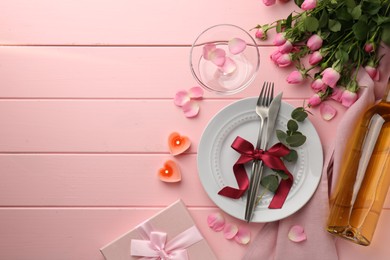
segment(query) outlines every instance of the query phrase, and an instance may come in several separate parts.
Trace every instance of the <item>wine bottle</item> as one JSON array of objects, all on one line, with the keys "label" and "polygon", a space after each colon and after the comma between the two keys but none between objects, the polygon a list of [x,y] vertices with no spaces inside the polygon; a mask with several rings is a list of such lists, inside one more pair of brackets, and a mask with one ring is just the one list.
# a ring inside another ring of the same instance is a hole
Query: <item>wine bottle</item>
[{"label": "wine bottle", "polygon": [[390,82],[389,84],[386,93],[382,100],[363,113],[348,141],[339,176],[335,189],[330,198],[330,213],[328,218],[327,229],[330,233],[347,239],[361,245],[370,245],[390,184]]}]

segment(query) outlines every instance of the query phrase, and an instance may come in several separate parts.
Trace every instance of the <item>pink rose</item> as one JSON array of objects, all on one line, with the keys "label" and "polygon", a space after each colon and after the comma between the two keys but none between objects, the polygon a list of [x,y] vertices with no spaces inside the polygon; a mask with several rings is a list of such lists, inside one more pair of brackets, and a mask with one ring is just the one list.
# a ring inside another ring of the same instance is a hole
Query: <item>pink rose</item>
[{"label": "pink rose", "polygon": [[326,90],[327,86],[322,80],[323,79],[319,78],[315,80],[314,80],[311,85],[311,88],[316,92],[322,91]]},{"label": "pink rose", "polygon": [[270,55],[270,59],[276,64],[278,63],[276,63],[277,59],[283,54],[278,50],[277,50]]},{"label": "pink rose", "polygon": [[292,64],[292,59],[290,54],[283,54],[276,60],[276,64],[280,67],[286,67]]},{"label": "pink rose", "polygon": [[317,5],[317,1],[315,0],[306,0],[302,3],[301,8],[301,9],[306,10],[310,10],[314,9]]},{"label": "pink rose", "polygon": [[309,63],[310,65],[314,65],[320,62],[323,58],[323,57],[320,52],[321,51],[316,51],[312,53],[309,57]]},{"label": "pink rose", "polygon": [[332,88],[334,88],[335,87],[337,83],[340,78],[340,73],[334,69],[332,68],[327,68],[321,73],[322,75],[322,79],[324,83]]},{"label": "pink rose", "polygon": [[308,40],[306,45],[308,46],[311,51],[315,51],[321,48],[323,43],[323,39],[317,34],[313,34]]},{"label": "pink rose", "polygon": [[266,6],[270,6],[275,4],[276,0],[263,0],[263,2]]},{"label": "pink rose", "polygon": [[314,94],[308,101],[308,106],[310,107],[319,105],[322,101],[322,100],[319,94]]},{"label": "pink rose", "polygon": [[378,81],[379,81],[380,77],[379,70],[376,68],[372,66],[368,65],[364,67],[365,70],[373,80]]},{"label": "pink rose", "polygon": [[287,78],[288,79],[286,79],[289,84],[299,84],[303,82],[304,78],[304,77],[300,71],[294,70],[296,71],[291,72]]},{"label": "pink rose", "polygon": [[345,106],[346,107],[350,107],[358,98],[358,96],[356,92],[352,92],[348,90],[346,90],[342,93],[341,98],[341,104]]},{"label": "pink rose", "polygon": [[267,39],[267,35],[266,34],[262,28],[260,28],[256,31],[255,36],[257,39],[265,40]]},{"label": "pink rose", "polygon": [[341,102],[341,97],[343,93],[345,90],[345,88],[341,87],[338,86],[338,87],[333,88],[331,96],[332,99],[336,101]]},{"label": "pink rose", "polygon": [[370,53],[374,51],[375,50],[375,46],[374,43],[370,42],[367,42],[364,47],[365,52]]},{"label": "pink rose", "polygon": [[288,39],[284,44],[278,47],[278,50],[282,53],[289,53],[291,52],[293,48],[293,45]]},{"label": "pink rose", "polygon": [[275,44],[273,45],[279,46],[283,45],[287,40],[285,37],[284,33],[277,33],[275,37],[273,43]]}]

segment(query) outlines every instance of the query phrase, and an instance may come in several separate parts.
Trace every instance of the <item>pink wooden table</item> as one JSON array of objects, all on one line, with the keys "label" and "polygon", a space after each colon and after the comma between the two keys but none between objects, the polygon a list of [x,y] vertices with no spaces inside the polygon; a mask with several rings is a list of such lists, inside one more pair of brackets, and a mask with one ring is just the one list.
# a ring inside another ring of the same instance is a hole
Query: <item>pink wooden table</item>
[{"label": "pink wooden table", "polygon": [[[274,81],[278,91],[283,91],[285,101],[298,106],[313,93],[308,86],[288,86],[284,80],[292,69],[277,69],[267,58],[276,47],[264,45],[260,47],[262,59],[260,73],[253,85],[243,92],[233,96],[217,96],[206,92],[198,117],[188,120],[173,103],[172,99],[176,91],[197,85],[188,67],[190,46],[196,35],[209,26],[220,23],[232,23],[247,29],[288,15],[292,9],[293,3],[266,8],[259,0],[236,1],[230,0],[173,1],[83,0],[56,1],[50,0],[0,0],[0,39],[0,259],[12,260],[33,259],[103,260],[99,248],[180,198],[186,203],[198,226],[220,259],[241,259],[247,247],[224,239],[222,234],[211,231],[206,224],[207,215],[218,210],[202,189],[196,168],[196,152],[202,131],[213,115],[223,107],[238,99],[256,95],[263,81]],[[389,259],[390,249],[385,243],[390,239],[390,199],[387,200],[371,247],[361,247],[345,241],[337,241],[341,260]],[[187,153],[174,159],[182,168],[183,180],[179,185],[168,185],[158,180],[156,173],[165,160],[173,158],[168,154],[167,137],[174,130],[191,137],[193,144]],[[326,150],[331,141],[344,109],[339,107],[340,115],[330,122],[322,121],[316,109],[311,117]],[[263,224],[250,224],[253,237]],[[248,224],[225,216],[240,226]]]}]

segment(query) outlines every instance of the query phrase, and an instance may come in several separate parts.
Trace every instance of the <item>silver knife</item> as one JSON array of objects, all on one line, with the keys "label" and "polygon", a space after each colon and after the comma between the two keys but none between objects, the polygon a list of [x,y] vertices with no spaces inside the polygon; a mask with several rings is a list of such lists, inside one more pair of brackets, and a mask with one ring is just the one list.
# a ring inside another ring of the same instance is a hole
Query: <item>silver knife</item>
[{"label": "silver knife", "polygon": [[[260,148],[264,150],[268,148],[268,143],[274,132],[274,129],[279,112],[283,93],[281,92],[273,99],[270,105],[269,109],[269,113],[266,131],[263,133],[262,138],[262,143],[261,141],[262,147]],[[256,206],[256,199],[258,196],[260,186],[261,176],[262,178],[263,164],[261,160],[258,165],[259,172],[258,177],[254,180],[253,191],[254,197],[253,195],[254,200],[251,204],[251,208],[250,206],[248,213],[248,216],[246,216],[248,223],[252,219],[253,213]]]}]

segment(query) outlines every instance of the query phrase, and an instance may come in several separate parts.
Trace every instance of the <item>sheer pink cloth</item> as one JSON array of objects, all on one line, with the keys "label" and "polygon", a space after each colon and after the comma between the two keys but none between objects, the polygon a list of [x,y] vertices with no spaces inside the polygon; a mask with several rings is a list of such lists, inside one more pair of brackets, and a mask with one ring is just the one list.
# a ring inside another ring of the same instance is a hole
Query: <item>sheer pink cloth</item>
[{"label": "sheer pink cloth", "polygon": [[[329,184],[337,182],[337,175],[348,136],[351,130],[350,128],[357,119],[360,114],[370,105],[374,104],[375,100],[380,99],[383,95],[388,83],[390,75],[390,48],[385,46],[381,46],[380,53],[385,54],[382,60],[379,68],[380,74],[380,81],[374,82],[364,70],[359,72],[359,82],[360,86],[364,86],[359,93],[360,97],[345,113],[339,125],[333,144],[324,156],[324,164],[321,181],[315,193],[310,201],[299,211],[293,215],[285,219],[278,221],[265,224],[256,236],[249,247],[244,257],[247,260],[300,260],[304,259],[323,260],[337,260],[338,258],[334,237],[326,232],[325,228],[329,210],[328,201]],[[308,240],[298,243],[293,242],[288,239],[288,235],[290,228],[295,225],[301,225],[304,229]]]}]

